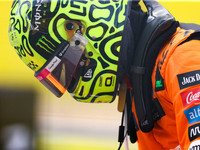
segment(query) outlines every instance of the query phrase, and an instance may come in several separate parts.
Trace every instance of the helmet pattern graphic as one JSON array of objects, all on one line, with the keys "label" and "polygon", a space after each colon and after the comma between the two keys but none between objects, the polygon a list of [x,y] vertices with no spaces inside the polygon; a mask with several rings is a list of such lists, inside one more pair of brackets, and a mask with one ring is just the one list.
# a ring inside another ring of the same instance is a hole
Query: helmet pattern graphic
[{"label": "helmet pattern graphic", "polygon": [[120,48],[126,13],[127,1],[119,0],[40,0],[15,0],[13,3],[10,16],[9,33],[10,40],[20,58],[23,60],[26,65],[36,72],[53,56],[56,51],[56,48],[64,41],[69,40],[77,32],[82,33],[89,41],[86,47],[84,56],[86,64],[78,70],[79,75],[74,82],[70,86],[68,90],[76,100],[83,102],[112,102],[115,96],[117,87],[116,82],[117,67],[119,56]]}]

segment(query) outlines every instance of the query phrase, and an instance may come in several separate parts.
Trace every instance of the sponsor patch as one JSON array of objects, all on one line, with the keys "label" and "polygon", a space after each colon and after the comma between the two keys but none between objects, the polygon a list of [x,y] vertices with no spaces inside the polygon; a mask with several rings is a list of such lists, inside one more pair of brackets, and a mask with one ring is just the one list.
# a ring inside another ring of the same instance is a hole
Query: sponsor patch
[{"label": "sponsor patch", "polygon": [[188,128],[188,134],[190,141],[192,141],[197,138],[200,137],[200,123],[193,125]]},{"label": "sponsor patch", "polygon": [[196,106],[191,108],[184,111],[185,114],[189,122],[189,124],[194,123],[200,121],[200,105],[198,105]]},{"label": "sponsor patch", "polygon": [[186,107],[191,104],[196,103],[200,103],[200,88],[195,88],[197,89],[188,90],[190,91],[183,92],[180,94],[182,99],[183,105],[185,107]]},{"label": "sponsor patch", "polygon": [[180,89],[182,89],[195,85],[200,84],[200,70],[196,70],[198,71],[194,71],[178,75],[177,76],[179,84]]},{"label": "sponsor patch", "polygon": [[164,80],[161,75],[160,73],[159,66],[160,65],[157,65],[156,74],[156,79],[155,88],[155,92],[160,91],[165,89],[164,84]]},{"label": "sponsor patch", "polygon": [[200,140],[199,140],[192,142],[189,147],[188,150],[200,150]]},{"label": "sponsor patch", "polygon": [[56,55],[46,67],[46,69],[50,72],[52,72],[58,65],[61,61],[61,59],[59,59]]}]

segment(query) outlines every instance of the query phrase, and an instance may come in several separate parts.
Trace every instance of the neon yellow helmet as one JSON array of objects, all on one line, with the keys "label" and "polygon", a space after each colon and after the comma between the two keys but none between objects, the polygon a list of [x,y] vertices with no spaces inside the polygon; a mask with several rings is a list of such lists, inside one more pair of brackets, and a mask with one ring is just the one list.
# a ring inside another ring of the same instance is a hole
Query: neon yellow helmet
[{"label": "neon yellow helmet", "polygon": [[94,103],[101,102],[111,102],[114,100],[117,90],[116,78],[120,47],[124,26],[126,10],[128,1],[118,0],[112,0],[108,1],[102,0],[93,0],[87,1],[83,0],[79,1],[71,0],[15,0],[13,3],[10,16],[9,31],[9,36],[11,44],[24,63],[34,71],[37,78],[42,83],[57,96],[60,97],[67,90],[77,100],[83,102],[90,102]]}]

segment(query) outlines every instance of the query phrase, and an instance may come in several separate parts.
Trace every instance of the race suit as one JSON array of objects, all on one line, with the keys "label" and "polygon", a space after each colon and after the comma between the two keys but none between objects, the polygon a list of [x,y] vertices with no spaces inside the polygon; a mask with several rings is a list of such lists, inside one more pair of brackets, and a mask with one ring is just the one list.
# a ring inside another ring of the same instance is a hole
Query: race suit
[{"label": "race suit", "polygon": [[[167,43],[159,53],[156,62],[152,75],[152,83],[154,95],[153,94],[153,99],[157,98],[159,101],[165,113],[163,117],[155,123],[152,131],[145,133],[140,130],[137,131],[138,143],[139,150],[167,150],[171,149],[192,150],[200,150],[200,40],[194,39],[187,41],[187,39],[196,32],[193,30],[188,30],[182,29],[178,27],[176,32]],[[133,104],[133,110],[134,114],[136,114],[134,103]],[[135,115],[136,119],[138,124],[137,116]]]}]

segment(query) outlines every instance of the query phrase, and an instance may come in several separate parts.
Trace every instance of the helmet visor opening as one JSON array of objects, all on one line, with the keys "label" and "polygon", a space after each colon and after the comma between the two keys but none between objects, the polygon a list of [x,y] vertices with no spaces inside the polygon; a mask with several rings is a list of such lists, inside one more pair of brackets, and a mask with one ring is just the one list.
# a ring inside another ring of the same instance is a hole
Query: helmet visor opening
[{"label": "helmet visor opening", "polygon": [[78,33],[76,33],[70,40],[70,42],[66,41],[62,42],[60,47],[58,48],[57,52],[50,61],[47,62],[39,71],[35,73],[35,77],[47,88],[55,95],[60,98],[64,93],[70,84],[76,71],[77,70],[86,46],[88,42],[88,40]]}]

